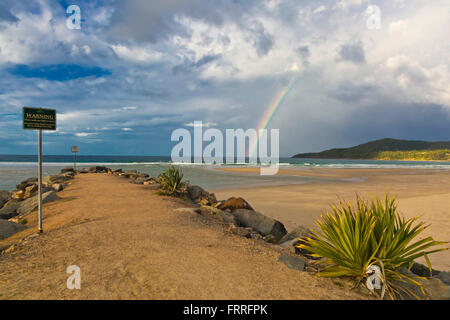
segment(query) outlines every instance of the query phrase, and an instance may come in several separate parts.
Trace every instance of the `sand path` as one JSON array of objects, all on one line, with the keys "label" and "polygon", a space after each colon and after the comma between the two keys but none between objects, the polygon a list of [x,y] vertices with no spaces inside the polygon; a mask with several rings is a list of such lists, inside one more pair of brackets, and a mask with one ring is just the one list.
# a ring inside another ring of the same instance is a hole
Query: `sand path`
[{"label": "sand path", "polygon": [[[129,184],[125,179],[104,174],[86,174],[77,176],[70,186],[58,194],[62,199],[44,206],[44,234],[34,238],[10,253],[0,256],[0,299],[231,299],[357,299],[363,297],[355,293],[341,288],[328,279],[318,278],[307,273],[292,270],[277,261],[279,254],[265,244],[230,234],[222,227],[194,214],[172,212],[174,208],[187,206],[179,201],[157,195],[145,186]],[[81,268],[81,290],[68,290],[66,268],[74,264]],[[0,241],[0,248],[35,232],[36,212],[28,216],[30,228],[7,239]]]}]

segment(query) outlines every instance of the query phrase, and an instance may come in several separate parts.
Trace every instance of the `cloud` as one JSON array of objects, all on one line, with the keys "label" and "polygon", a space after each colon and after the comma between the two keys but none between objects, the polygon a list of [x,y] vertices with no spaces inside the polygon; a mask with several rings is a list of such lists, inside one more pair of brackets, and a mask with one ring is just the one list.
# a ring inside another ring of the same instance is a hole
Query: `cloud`
[{"label": "cloud", "polygon": [[[110,154],[170,154],[170,134],[173,129],[192,125],[194,120],[203,120],[205,127],[228,128],[255,128],[268,109],[293,79],[298,79],[270,120],[269,127],[280,128],[283,155],[337,146],[345,146],[391,135],[406,138],[450,139],[443,127],[450,104],[450,62],[448,58],[448,39],[449,4],[447,0],[416,1],[406,6],[404,1],[380,0],[377,4],[382,10],[381,30],[369,30],[366,25],[366,9],[370,2],[353,0],[319,4],[315,1],[271,0],[228,1],[173,0],[163,1],[133,0],[81,0],[82,30],[71,30],[66,27],[68,1],[1,0],[0,24],[0,134],[3,138],[0,153],[29,153],[28,147],[15,145],[13,141],[28,141],[29,133],[21,129],[21,107],[25,105],[54,107],[58,113],[58,133],[48,135],[46,150],[55,154],[67,151],[67,144],[81,145],[83,152]],[[420,116],[429,124],[420,124]]]},{"label": "cloud", "polygon": [[361,43],[356,43],[352,44],[345,44],[340,47],[339,52],[339,58],[344,61],[348,61],[359,64],[360,63],[365,63],[366,61],[365,55],[363,47]]},{"label": "cloud", "polygon": [[96,133],[80,132],[75,134],[77,137],[86,137],[98,134]]}]

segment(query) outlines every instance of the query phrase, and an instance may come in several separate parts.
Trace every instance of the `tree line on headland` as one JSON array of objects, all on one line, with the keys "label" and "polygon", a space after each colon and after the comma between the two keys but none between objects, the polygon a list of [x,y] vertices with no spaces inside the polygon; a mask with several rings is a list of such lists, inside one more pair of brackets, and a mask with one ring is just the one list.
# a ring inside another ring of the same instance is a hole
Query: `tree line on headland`
[{"label": "tree line on headland", "polygon": [[450,161],[450,141],[435,142],[404,140],[387,138],[373,141],[348,148],[335,148],[315,153],[294,154],[293,158],[306,158],[329,159],[362,159],[385,160],[401,160],[424,161],[436,160],[445,161]]}]

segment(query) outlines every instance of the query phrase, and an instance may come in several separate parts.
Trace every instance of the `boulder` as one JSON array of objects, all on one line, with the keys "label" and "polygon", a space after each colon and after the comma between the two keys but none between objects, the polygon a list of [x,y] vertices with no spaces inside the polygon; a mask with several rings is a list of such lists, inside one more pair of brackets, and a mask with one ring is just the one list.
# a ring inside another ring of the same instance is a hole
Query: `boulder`
[{"label": "boulder", "polygon": [[89,170],[85,168],[83,168],[78,172],[82,174],[89,173]]},{"label": "boulder", "polygon": [[133,178],[138,176],[138,174],[137,170],[128,170],[124,172],[123,172],[122,176],[126,178]]},{"label": "boulder", "polygon": [[89,168],[89,172],[94,173],[106,173],[108,172],[108,168],[104,166],[94,166]]},{"label": "boulder", "polygon": [[11,198],[11,192],[9,191],[4,190],[0,190],[0,208],[2,208]]},{"label": "boulder", "polygon": [[[39,204],[38,195],[34,196],[21,202],[19,204],[16,211],[17,214],[25,215],[28,214],[36,208],[37,208]],[[55,191],[48,191],[42,195],[42,203],[45,203],[53,201],[59,199],[59,197],[57,196]]]},{"label": "boulder", "polygon": [[[397,284],[413,292],[417,296],[421,299],[428,299],[439,300],[443,299],[447,300],[450,299],[449,293],[449,286],[448,286],[436,277],[426,279],[419,279],[415,278],[416,281],[422,284],[428,296],[423,295],[423,294],[418,286],[408,282],[393,281]],[[398,270],[403,274],[410,276],[414,276],[415,274],[405,268]],[[414,300],[418,298],[410,294],[405,293],[401,294],[403,299],[410,299]]]},{"label": "boulder", "polygon": [[12,198],[13,199],[17,200],[21,200],[25,199],[25,191],[23,190],[16,190],[18,191],[14,191],[11,196]]},{"label": "boulder", "polygon": [[299,257],[297,257],[285,254],[281,254],[278,260],[280,262],[284,264],[289,268],[294,270],[303,271],[304,271],[306,263],[304,260]]},{"label": "boulder", "polygon": [[287,242],[291,240],[300,238],[303,239],[310,237],[311,233],[308,229],[302,226],[298,226],[290,232],[285,235],[280,241],[280,243],[282,243]]},{"label": "boulder", "polygon": [[239,209],[245,209],[254,211],[254,210],[246,200],[240,197],[231,197],[219,205],[218,208],[222,210],[227,210],[233,211]]},{"label": "boulder", "polygon": [[18,190],[22,190],[24,191],[26,187],[30,186],[36,183],[37,183],[38,179],[35,177],[31,177],[33,178],[29,178],[23,181],[17,185],[16,184],[16,189]]},{"label": "boulder", "polygon": [[199,213],[203,215],[204,216],[211,216],[211,215],[217,218],[221,221],[227,223],[225,224],[230,224],[235,226],[239,226],[239,222],[238,221],[234,215],[226,211],[221,210],[211,206],[203,206],[199,209]]},{"label": "boulder", "polygon": [[56,183],[62,183],[68,180],[68,178],[64,175],[51,175],[43,177],[43,184],[47,185],[45,186],[50,186]]},{"label": "boulder", "polygon": [[24,199],[30,198],[31,196],[35,195],[38,191],[38,184],[34,184],[25,188],[25,192]]},{"label": "boulder", "polygon": [[193,185],[188,185],[186,189],[189,198],[194,201],[202,204],[203,205],[211,205],[217,202],[216,198],[214,194],[208,192],[199,186]]},{"label": "boulder", "polygon": [[4,239],[18,232],[27,228],[27,227],[17,223],[5,220],[0,220],[0,239]]},{"label": "boulder", "polygon": [[74,173],[74,168],[72,167],[64,167],[66,168],[62,168],[60,172],[61,174],[70,172]]},{"label": "boulder", "polygon": [[448,286],[450,286],[450,272],[446,271],[441,271],[435,276],[432,277],[438,279],[444,283]]},{"label": "boulder", "polygon": [[258,212],[246,209],[235,209],[232,213],[240,224],[245,227],[250,227],[252,228],[264,236],[268,236],[271,235],[270,242],[275,243],[279,241],[287,232],[283,224],[275,219],[268,217]]},{"label": "boulder", "polygon": [[17,201],[13,202],[10,200],[11,202],[7,203],[9,204],[0,209],[0,219],[9,219],[17,215],[16,211],[21,204],[21,202]]},{"label": "boulder", "polygon": [[64,185],[63,184],[55,183],[57,184],[53,184],[52,187],[54,191],[58,192],[63,190],[64,189]]},{"label": "boulder", "polygon": [[112,173],[115,174],[122,173],[123,172],[121,168],[116,169],[112,170]]}]

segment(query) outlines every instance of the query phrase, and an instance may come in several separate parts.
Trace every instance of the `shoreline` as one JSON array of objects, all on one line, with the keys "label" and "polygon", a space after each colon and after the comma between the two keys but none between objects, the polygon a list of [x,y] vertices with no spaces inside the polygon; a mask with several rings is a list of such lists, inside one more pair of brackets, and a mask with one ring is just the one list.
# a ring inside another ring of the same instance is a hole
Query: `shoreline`
[{"label": "shoreline", "polygon": [[[209,189],[220,198],[227,198],[231,196],[241,196],[254,206],[256,211],[260,211],[284,223],[288,231],[300,225],[310,228],[315,228],[315,220],[335,203],[342,199],[353,202],[357,194],[368,200],[372,196],[384,197],[385,193],[396,196],[401,214],[408,218],[421,216],[420,220],[432,225],[424,231],[423,236],[433,236],[434,240],[450,241],[450,181],[450,171],[435,169],[420,170],[416,168],[406,169],[347,169],[325,168],[310,168],[305,170],[280,169],[278,175],[301,175],[309,177],[330,177],[341,180],[341,182],[316,181],[305,184],[274,186],[264,186],[248,188],[237,187],[230,189]],[[450,250],[433,254],[429,257],[434,269],[450,271]],[[244,175],[259,174],[259,170],[255,168],[221,168],[217,170],[230,171]],[[424,258],[417,261],[425,265]],[[342,180],[351,178],[355,180]]]}]

